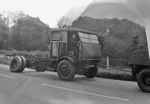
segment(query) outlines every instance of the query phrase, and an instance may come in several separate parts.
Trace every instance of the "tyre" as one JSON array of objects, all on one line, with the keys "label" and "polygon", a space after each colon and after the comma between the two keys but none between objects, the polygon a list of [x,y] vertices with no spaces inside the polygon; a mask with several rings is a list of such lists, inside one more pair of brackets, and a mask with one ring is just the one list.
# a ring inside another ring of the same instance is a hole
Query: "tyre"
[{"label": "tyre", "polygon": [[85,72],[82,74],[88,78],[94,78],[96,75],[98,70],[97,67],[92,67],[90,68]]},{"label": "tyre", "polygon": [[13,72],[21,72],[25,69],[22,68],[23,62],[21,58],[22,57],[16,56],[14,57],[13,58],[10,64],[10,70]]},{"label": "tyre", "polygon": [[137,83],[141,90],[145,92],[150,92],[150,70],[146,69],[144,70],[142,70],[139,74],[137,78]]},{"label": "tyre", "polygon": [[57,71],[58,75],[61,80],[65,80],[69,81],[73,80],[76,73],[76,71],[75,67],[70,61],[66,60],[63,60],[59,62],[57,66]]},{"label": "tyre", "polygon": [[22,60],[22,65],[21,70],[24,70],[26,66],[27,62],[26,63],[26,58],[22,56],[20,56]]}]

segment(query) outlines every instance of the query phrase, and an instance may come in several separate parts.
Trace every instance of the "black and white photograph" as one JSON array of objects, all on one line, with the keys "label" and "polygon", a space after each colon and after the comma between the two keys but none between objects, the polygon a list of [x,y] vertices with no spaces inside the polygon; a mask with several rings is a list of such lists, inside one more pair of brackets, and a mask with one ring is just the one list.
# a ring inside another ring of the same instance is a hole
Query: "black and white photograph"
[{"label": "black and white photograph", "polygon": [[0,104],[150,104],[150,0],[0,0],[0,78]]}]

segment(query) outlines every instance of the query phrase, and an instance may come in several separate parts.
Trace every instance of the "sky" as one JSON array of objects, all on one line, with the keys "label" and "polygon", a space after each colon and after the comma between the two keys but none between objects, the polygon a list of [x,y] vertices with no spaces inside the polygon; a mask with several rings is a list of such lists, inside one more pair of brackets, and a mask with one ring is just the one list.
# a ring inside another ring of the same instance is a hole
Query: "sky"
[{"label": "sky", "polygon": [[[22,10],[24,13],[34,17],[39,17],[43,22],[47,24],[51,27],[56,27],[57,23],[61,17],[65,16],[70,18],[75,19],[81,15],[79,14],[83,14],[82,13],[91,2],[124,2],[127,0],[0,0],[1,5],[0,8],[0,12],[5,11],[15,11]],[[71,13],[70,11],[71,9]]]},{"label": "sky", "polygon": [[[149,2],[149,0],[5,0],[0,0],[1,5],[0,8],[0,12],[3,11],[15,11],[22,10],[24,13],[34,17],[39,17],[43,22],[47,24],[51,27],[56,27],[57,23],[60,19],[60,18],[64,16],[72,19],[76,19],[82,14],[89,4],[94,2],[107,3],[127,3],[131,8],[134,7],[133,9],[135,9],[135,13],[137,11],[141,11],[140,13],[145,17],[147,16],[149,19],[149,14],[148,16],[146,15],[150,13],[146,13],[141,10],[146,10],[144,9],[145,2],[144,5],[140,6],[143,2],[144,1],[146,2],[146,4],[149,4]],[[148,5],[146,9],[148,8],[150,6]],[[141,8],[143,9],[139,8],[139,7],[143,7]],[[148,3],[147,3],[146,1],[148,1]],[[143,14],[144,13],[146,14]]]},{"label": "sky", "polygon": [[21,10],[26,14],[30,15],[34,17],[39,17],[44,23],[49,24],[50,27],[55,27],[57,23],[61,17],[66,15],[69,10],[74,7],[80,7],[88,4],[93,0],[0,0],[0,5],[1,3],[0,10],[1,11],[16,11]]}]

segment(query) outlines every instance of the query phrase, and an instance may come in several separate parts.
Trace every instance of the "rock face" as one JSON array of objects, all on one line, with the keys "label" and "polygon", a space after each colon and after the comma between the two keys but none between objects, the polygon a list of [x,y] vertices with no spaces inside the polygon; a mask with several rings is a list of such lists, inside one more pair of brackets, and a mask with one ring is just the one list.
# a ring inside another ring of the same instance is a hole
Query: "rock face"
[{"label": "rock face", "polygon": [[146,37],[145,28],[134,22],[130,21],[126,19],[124,19],[120,20],[115,18],[113,19],[99,19],[88,17],[80,17],[75,21],[73,22],[72,27],[79,28],[87,30],[96,32],[103,36],[104,40],[104,45],[102,50],[104,56],[109,56],[114,59],[118,58],[121,59],[127,59],[129,53],[134,51],[140,48],[145,49],[146,49],[147,42],[146,41]]}]

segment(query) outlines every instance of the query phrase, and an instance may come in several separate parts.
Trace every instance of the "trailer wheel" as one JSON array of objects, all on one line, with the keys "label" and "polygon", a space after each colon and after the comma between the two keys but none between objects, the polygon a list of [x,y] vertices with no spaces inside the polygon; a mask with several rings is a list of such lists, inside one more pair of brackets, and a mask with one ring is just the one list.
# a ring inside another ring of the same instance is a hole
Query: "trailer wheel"
[{"label": "trailer wheel", "polygon": [[137,83],[141,90],[145,92],[150,92],[150,70],[146,69],[142,70],[139,74],[137,79]]},{"label": "trailer wheel", "polygon": [[75,66],[69,61],[67,60],[63,60],[59,62],[57,67],[57,71],[58,75],[61,80],[65,80],[69,81],[73,80],[76,73],[76,71]]},{"label": "trailer wheel", "polygon": [[23,71],[25,69],[22,68],[23,62],[21,58],[22,57],[16,56],[14,57],[13,58],[10,64],[10,70],[13,72],[18,72],[18,73]]},{"label": "trailer wheel", "polygon": [[97,67],[93,67],[89,68],[85,73],[82,74],[84,75],[88,78],[94,78],[96,75],[98,70]]}]

